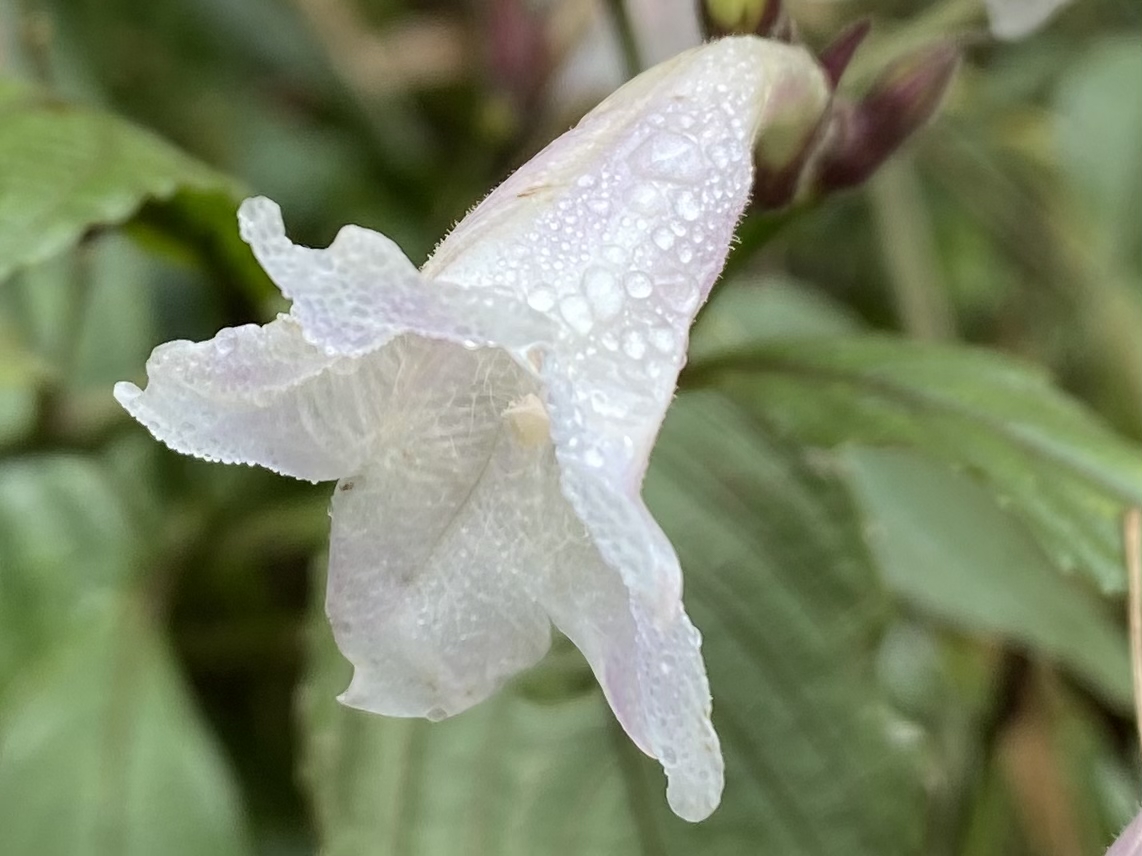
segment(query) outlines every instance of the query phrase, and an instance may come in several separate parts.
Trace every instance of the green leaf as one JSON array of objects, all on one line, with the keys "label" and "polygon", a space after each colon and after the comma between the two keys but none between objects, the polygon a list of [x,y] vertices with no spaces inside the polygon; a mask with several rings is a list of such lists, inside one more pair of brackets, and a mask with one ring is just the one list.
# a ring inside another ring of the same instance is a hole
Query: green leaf
[{"label": "green leaf", "polygon": [[67,633],[75,620],[94,608],[99,609],[108,596],[120,591],[135,577],[137,568],[136,537],[130,518],[108,474],[94,461],[76,456],[59,455],[11,460],[0,464],[0,693],[4,689],[6,677],[56,638]]},{"label": "green leaf", "polygon": [[1126,35],[1103,39],[1090,46],[1083,57],[1070,68],[1060,87],[1055,106],[1055,130],[1061,166],[1072,183],[1081,211],[1073,218],[1076,228],[1083,229],[1082,240],[1094,242],[1096,255],[1120,258],[1142,248],[1138,223],[1142,213],[1142,174],[1138,154],[1142,144],[1142,99],[1123,96],[1142,79],[1142,47],[1136,37]]},{"label": "green leaf", "polygon": [[709,304],[702,312],[692,332],[688,356],[691,361],[701,361],[730,355],[773,340],[850,334],[859,331],[860,322],[846,307],[794,280],[779,276],[768,275],[754,278],[741,277],[716,288]]},{"label": "green leaf", "polygon": [[818,473],[717,394],[681,395],[665,425],[645,488],[649,502],[682,556],[688,609],[702,632],[714,699],[714,716],[726,756],[727,782],[723,804],[707,822],[689,825],[668,813],[662,774],[621,732],[581,658],[563,641],[538,669],[518,678],[491,700],[442,724],[387,719],[342,709],[333,700],[349,677],[319,610],[314,611],[311,672],[301,706],[306,734],[306,777],[315,805],[324,852],[330,854],[607,854],[780,853],[786,856],[888,856],[919,853],[924,799],[915,749],[920,733],[891,714],[873,676],[873,652],[886,609],[845,493],[832,478]]},{"label": "green leaf", "polygon": [[201,725],[166,650],[139,604],[123,597],[107,601],[78,631],[61,637],[55,646],[21,672],[19,679],[0,699],[0,853],[41,856],[243,856],[250,853],[234,786],[216,747]]},{"label": "green leaf", "polygon": [[1080,571],[1106,593],[1120,593],[1125,586],[1119,529],[1123,506],[1142,505],[1142,454],[1104,426],[1084,408],[1058,391],[1040,371],[983,350],[918,343],[884,337],[779,342],[757,348],[746,355],[696,364],[689,370],[691,382],[719,383],[761,418],[807,443],[829,446],[851,442],[917,447],[981,476],[1001,505],[1024,521],[1059,569]]},{"label": "green leaf", "polygon": [[1061,663],[1125,712],[1133,703],[1127,636],[1095,595],[1072,580],[1059,576],[1020,521],[999,507],[990,493],[968,476],[910,450],[850,448],[843,455],[846,472],[865,517],[868,540],[889,588],[908,603],[964,632],[997,635]]},{"label": "green leaf", "polygon": [[0,281],[20,267],[42,261],[74,245],[89,229],[127,221],[147,200],[171,200],[177,195],[234,200],[237,188],[229,179],[201,164],[155,136],[120,119],[85,108],[56,101],[48,94],[8,79],[0,81]]},{"label": "green leaf", "polygon": [[544,675],[553,699],[529,691],[527,680],[517,681],[480,706],[445,722],[386,719],[341,707],[334,698],[348,684],[349,670],[334,646],[323,612],[316,613],[311,681],[304,691],[302,708],[308,740],[304,776],[312,794],[323,853],[329,856],[408,854],[493,854],[507,856],[539,853],[580,854],[623,854],[637,851],[637,838],[616,753],[610,717],[584,662],[564,649],[567,672],[590,689],[571,696],[561,693],[559,675]]}]

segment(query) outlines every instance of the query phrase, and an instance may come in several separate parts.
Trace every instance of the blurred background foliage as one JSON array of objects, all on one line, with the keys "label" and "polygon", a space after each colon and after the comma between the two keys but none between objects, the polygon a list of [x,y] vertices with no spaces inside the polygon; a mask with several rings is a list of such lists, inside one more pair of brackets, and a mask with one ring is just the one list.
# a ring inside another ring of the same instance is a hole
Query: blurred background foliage
[{"label": "blurred background foliage", "polygon": [[[281,202],[296,240],[323,246],[346,221],[387,232],[417,261],[493,185],[621,81],[627,71],[612,15],[621,4],[570,0],[0,0],[0,853],[13,856],[200,854],[755,854],[871,856],[1100,853],[1137,808],[1140,770],[1131,691],[1121,519],[1142,498],[1142,9],[1135,0],[1079,0],[1022,43],[992,41],[976,0],[788,0],[789,15],[816,48],[861,16],[875,23],[843,87],[858,92],[895,58],[943,36],[963,37],[967,58],[940,116],[862,187],[785,215],[750,212],[724,280],[696,326],[692,355],[647,478],[646,497],[683,558],[688,609],[702,631],[728,771],[724,805],[708,822],[690,827],[668,814],[660,772],[622,736],[581,658],[567,643],[487,703],[442,724],[378,719],[336,705],[348,674],[324,624],[321,597],[329,488],[182,458],[160,447],[110,399],[114,380],[137,379],[154,344],[270,317],[285,305],[238,241],[233,209],[245,192],[261,192]],[[626,10],[638,51],[648,62],[680,36],[667,4],[637,0]]]}]

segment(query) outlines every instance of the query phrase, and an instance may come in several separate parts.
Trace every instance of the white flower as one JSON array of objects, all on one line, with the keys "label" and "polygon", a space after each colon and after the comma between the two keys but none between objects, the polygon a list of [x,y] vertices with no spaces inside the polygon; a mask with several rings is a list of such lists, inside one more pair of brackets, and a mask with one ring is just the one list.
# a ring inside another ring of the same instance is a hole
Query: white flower
[{"label": "white flower", "polygon": [[339,647],[356,669],[342,702],[382,714],[442,719],[477,703],[546,653],[552,623],[583,651],[626,733],[667,770],[669,804],[682,818],[702,820],[718,805],[724,775],[698,633],[682,610],[679,559],[639,497],[648,458],[684,360],[690,323],[719,273],[750,188],[754,140],[767,123],[804,105],[821,110],[827,97],[826,81],[806,51],[744,36],[693,49],[631,81],[507,180],[464,219],[419,272],[387,237],[353,226],[344,227],[328,250],[292,245],[274,202],[250,199],[239,210],[241,233],[293,309],[267,325],[223,330],[209,343],[171,342],[156,348],[147,365],[148,387],[119,383],[114,394],[128,411],[173,449],[213,460],[257,464],[303,480],[340,480],[334,493],[327,607]]},{"label": "white flower", "polygon": [[1013,40],[1025,37],[1045,23],[1055,12],[1070,0],[985,0],[993,34],[1002,39]]}]

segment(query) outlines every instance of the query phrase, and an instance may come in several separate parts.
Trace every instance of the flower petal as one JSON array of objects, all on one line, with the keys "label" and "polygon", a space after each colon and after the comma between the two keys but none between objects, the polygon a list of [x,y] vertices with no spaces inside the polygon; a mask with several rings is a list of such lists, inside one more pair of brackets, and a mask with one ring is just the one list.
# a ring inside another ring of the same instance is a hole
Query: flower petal
[{"label": "flower petal", "polygon": [[[723,763],[719,742],[710,720],[711,696],[700,649],[701,638],[676,599],[670,612],[666,612],[653,592],[649,604],[641,593],[628,591],[620,575],[598,553],[585,531],[580,540],[556,553],[533,583],[539,600],[557,626],[574,642],[590,663],[620,724],[640,749],[660,761],[668,778],[667,797],[674,812],[688,821],[701,821],[717,808],[723,788]],[[575,520],[573,512],[563,503],[568,519]],[[553,482],[551,491],[558,492],[558,484]]]},{"label": "flower petal", "polygon": [[358,470],[369,454],[384,401],[385,378],[394,374],[396,366],[380,353],[358,362],[324,354],[305,341],[295,320],[285,316],[265,326],[249,325],[221,330],[212,340],[198,343],[175,341],[158,346],[147,361],[148,384],[144,391],[127,381],[116,384],[114,394],[121,405],[163,442],[178,452],[221,462],[257,464],[280,473],[313,481],[330,480]]},{"label": "flower petal", "polygon": [[[536,445],[513,435],[512,403],[534,386],[506,352],[483,349],[469,352],[457,346],[421,342],[438,362],[424,381],[397,395],[398,407],[423,412],[425,419],[401,435],[390,437],[379,456],[359,474],[340,482],[334,498],[327,605],[338,646],[355,667],[354,679],[341,700],[348,705],[387,715],[441,718],[463,710],[493,693],[507,677],[539,660],[549,646],[551,623],[520,582],[545,559],[528,545],[546,535],[546,522],[527,473],[536,466]],[[424,353],[409,359],[410,364],[424,365]],[[411,406],[406,397],[415,393],[423,397]]]},{"label": "flower petal", "polygon": [[449,235],[422,270],[427,276],[499,291],[509,290],[563,327],[565,334],[542,366],[552,433],[564,471],[564,490],[604,552],[632,588],[659,588],[663,604],[676,601],[680,584],[672,551],[637,497],[650,452],[683,364],[691,321],[718,276],[751,185],[753,142],[773,117],[785,117],[803,101],[808,110],[820,110],[827,100],[828,84],[822,71],[805,50],[752,37],[727,38],[688,52],[644,74],[624,86],[497,188]]},{"label": "flower petal", "polygon": [[670,370],[681,364],[689,323],[718,275],[751,185],[753,144],[759,130],[775,115],[784,116],[801,101],[818,114],[827,100],[828,85],[823,73],[806,50],[750,37],[727,38],[685,53],[643,74],[620,89],[511,176],[471,212],[440,245],[421,271],[428,277],[511,295],[560,324],[596,362],[613,362],[618,366],[659,364],[627,382],[667,389],[674,385]]},{"label": "flower petal", "polygon": [[521,303],[496,301],[492,293],[475,293],[443,281],[428,285],[397,245],[384,235],[353,225],[343,227],[327,249],[314,249],[297,245],[288,240],[279,205],[263,197],[245,199],[238,212],[241,233],[266,271],[293,304],[291,314],[300,322],[306,339],[329,354],[355,356],[373,351],[404,331],[472,346],[514,345],[523,355],[530,345],[554,336],[550,323]]},{"label": "flower petal", "polygon": [[1070,0],[985,0],[990,19],[992,32],[999,38],[1007,40],[1015,40],[1027,36],[1042,25],[1061,7]]}]

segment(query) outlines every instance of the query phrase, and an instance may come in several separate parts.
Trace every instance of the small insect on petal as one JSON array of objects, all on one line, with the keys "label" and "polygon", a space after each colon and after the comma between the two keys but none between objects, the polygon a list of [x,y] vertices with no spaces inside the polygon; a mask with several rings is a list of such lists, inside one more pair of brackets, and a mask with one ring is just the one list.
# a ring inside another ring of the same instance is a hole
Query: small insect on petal
[{"label": "small insect on petal", "polygon": [[550,420],[546,409],[539,397],[533,393],[529,393],[508,406],[503,415],[519,443],[526,448],[536,448],[550,441]]}]

